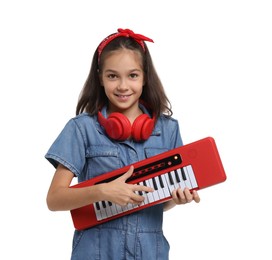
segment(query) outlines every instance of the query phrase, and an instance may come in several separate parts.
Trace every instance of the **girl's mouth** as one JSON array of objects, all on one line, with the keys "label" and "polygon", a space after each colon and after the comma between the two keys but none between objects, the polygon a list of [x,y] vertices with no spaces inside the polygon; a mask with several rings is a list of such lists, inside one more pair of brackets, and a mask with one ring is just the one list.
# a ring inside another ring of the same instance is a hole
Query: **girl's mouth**
[{"label": "girl's mouth", "polygon": [[130,97],[132,95],[120,95],[116,94],[117,97],[121,99],[126,99]]}]

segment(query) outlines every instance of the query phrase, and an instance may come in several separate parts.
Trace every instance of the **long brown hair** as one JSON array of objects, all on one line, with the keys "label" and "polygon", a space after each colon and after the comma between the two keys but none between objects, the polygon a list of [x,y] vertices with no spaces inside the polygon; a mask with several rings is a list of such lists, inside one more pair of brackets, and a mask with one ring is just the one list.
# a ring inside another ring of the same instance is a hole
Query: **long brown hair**
[{"label": "long brown hair", "polygon": [[80,95],[76,109],[76,115],[85,112],[89,113],[91,115],[97,114],[98,110],[105,104],[107,104],[108,100],[103,88],[100,86],[99,73],[103,68],[104,58],[108,52],[115,51],[119,49],[124,48],[139,52],[141,54],[144,74],[145,83],[141,97],[142,101],[147,104],[157,119],[162,114],[169,116],[173,115],[171,108],[171,104],[165,93],[162,83],[155,69],[150,53],[146,44],[144,42],[145,50],[134,40],[132,38],[124,37],[118,37],[113,40],[106,46],[98,60],[98,51],[97,48],[93,56],[91,68]]}]

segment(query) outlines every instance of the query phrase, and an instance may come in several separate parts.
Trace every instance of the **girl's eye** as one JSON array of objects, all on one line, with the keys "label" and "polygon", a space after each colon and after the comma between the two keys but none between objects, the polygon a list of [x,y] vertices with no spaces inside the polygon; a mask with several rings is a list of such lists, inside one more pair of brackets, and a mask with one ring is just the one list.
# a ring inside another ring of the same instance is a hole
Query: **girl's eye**
[{"label": "girl's eye", "polygon": [[138,74],[134,73],[130,74],[130,77],[133,78],[137,78],[138,76]]},{"label": "girl's eye", "polygon": [[115,79],[117,76],[114,74],[109,74],[106,76],[110,79]]}]

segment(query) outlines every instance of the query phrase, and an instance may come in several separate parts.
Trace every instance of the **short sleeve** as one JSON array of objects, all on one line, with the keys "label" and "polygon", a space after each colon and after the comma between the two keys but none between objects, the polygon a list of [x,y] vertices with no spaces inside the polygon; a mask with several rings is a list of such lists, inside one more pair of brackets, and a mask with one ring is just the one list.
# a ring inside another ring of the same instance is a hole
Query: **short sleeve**
[{"label": "short sleeve", "polygon": [[174,144],[173,148],[174,146],[174,148],[179,147],[183,145],[183,143],[180,132],[179,124],[177,120],[175,121],[176,123],[175,131],[173,131],[173,136],[172,134],[171,140],[172,140]]},{"label": "short sleeve", "polygon": [[60,163],[66,167],[71,171],[77,176],[81,173],[85,165],[86,151],[83,135],[82,134],[74,119],[71,119],[65,126],[59,135],[53,143],[44,157],[56,168]]}]

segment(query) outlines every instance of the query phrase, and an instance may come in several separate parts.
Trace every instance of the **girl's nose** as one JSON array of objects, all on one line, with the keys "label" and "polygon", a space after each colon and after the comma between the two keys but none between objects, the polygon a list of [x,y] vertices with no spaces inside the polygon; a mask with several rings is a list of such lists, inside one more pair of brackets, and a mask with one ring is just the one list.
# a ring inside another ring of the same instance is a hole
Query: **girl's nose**
[{"label": "girl's nose", "polygon": [[117,89],[122,91],[127,90],[127,85],[125,81],[126,80],[120,80],[119,85],[118,83]]}]

